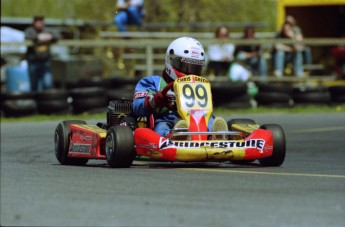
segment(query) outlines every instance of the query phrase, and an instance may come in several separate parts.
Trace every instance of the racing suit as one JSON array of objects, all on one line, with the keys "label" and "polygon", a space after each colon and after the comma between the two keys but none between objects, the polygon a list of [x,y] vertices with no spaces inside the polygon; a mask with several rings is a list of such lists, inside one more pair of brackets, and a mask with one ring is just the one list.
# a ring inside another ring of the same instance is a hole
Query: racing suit
[{"label": "racing suit", "polygon": [[[149,76],[140,80],[136,86],[133,101],[133,113],[139,117],[147,117],[151,114],[154,114],[154,131],[161,135],[161,136],[165,136],[170,130],[174,125],[176,119],[179,118],[177,111],[172,111],[165,107],[155,109],[153,113],[147,106],[145,103],[145,98],[149,95],[153,95],[158,92],[162,91],[167,84],[167,82],[160,76]],[[212,116],[209,121],[209,130],[211,129],[213,124],[214,116]]]}]

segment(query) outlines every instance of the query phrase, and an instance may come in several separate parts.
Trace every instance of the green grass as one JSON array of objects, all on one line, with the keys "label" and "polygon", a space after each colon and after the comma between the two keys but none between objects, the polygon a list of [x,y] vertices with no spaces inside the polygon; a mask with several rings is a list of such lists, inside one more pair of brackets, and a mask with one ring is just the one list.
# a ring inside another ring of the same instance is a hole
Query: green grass
[{"label": "green grass", "polygon": [[[285,114],[292,113],[298,113],[302,114],[313,113],[345,113],[345,104],[340,105],[308,105],[302,106],[298,105],[293,107],[288,108],[268,107],[259,107],[255,109],[250,108],[244,109],[226,109],[218,107],[214,111],[216,115],[219,114],[262,114],[281,113]],[[68,120],[72,119],[87,120],[95,120],[102,119],[106,120],[106,112],[102,113],[86,113],[78,115],[66,114],[68,115],[34,115],[25,117],[13,118],[9,118],[1,117],[1,123],[31,122],[52,121]]]},{"label": "green grass", "polygon": [[234,113],[239,114],[243,113],[244,114],[251,114],[272,113],[302,113],[300,114],[307,113],[345,113],[345,104],[340,105],[297,105],[293,107],[262,107],[262,106],[255,109],[250,108],[246,109],[231,109],[217,108],[215,109],[215,113],[228,114]]}]

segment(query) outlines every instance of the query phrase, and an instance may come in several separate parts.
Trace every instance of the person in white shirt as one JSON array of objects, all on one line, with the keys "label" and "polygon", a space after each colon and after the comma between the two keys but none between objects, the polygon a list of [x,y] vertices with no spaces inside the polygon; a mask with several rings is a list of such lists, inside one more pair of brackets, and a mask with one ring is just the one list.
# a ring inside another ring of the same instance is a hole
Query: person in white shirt
[{"label": "person in white shirt", "polygon": [[234,58],[235,45],[226,41],[229,39],[229,31],[227,27],[224,26],[218,27],[215,32],[215,37],[219,40],[221,40],[225,42],[221,44],[213,44],[209,45],[207,54],[208,56],[208,64],[207,68],[209,72],[210,73],[215,75],[216,76],[222,76],[226,75],[226,73]]},{"label": "person in white shirt", "polygon": [[231,65],[227,73],[228,78],[229,78],[231,83],[246,83],[247,85],[247,92],[252,98],[250,102],[252,106],[256,106],[256,102],[254,101],[253,97],[255,97],[258,92],[258,88],[255,83],[251,80],[253,76],[252,72],[247,68],[246,67],[245,68],[246,64],[247,57],[245,52],[240,52],[236,54],[235,60]]},{"label": "person in white shirt", "polygon": [[232,82],[248,82],[249,80],[252,76],[252,74],[245,66],[246,57],[245,53],[241,52],[236,55],[236,61],[232,63],[230,67],[229,68],[227,75]]}]

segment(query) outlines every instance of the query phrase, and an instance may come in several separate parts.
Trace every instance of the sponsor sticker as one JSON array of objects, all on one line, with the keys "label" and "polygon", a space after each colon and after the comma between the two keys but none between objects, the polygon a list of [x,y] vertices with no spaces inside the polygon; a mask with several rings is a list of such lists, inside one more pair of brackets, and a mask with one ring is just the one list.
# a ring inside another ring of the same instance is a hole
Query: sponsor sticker
[{"label": "sponsor sticker", "polygon": [[146,144],[138,144],[137,146],[140,148],[144,149],[148,152],[152,152],[157,150],[158,146],[154,143],[150,143]]},{"label": "sponsor sticker", "polygon": [[195,78],[195,82],[205,83],[209,83],[210,82],[206,79],[201,77],[195,77],[194,80]]},{"label": "sponsor sticker", "polygon": [[178,78],[177,81],[180,82],[194,82],[192,83],[197,82],[204,83],[208,83],[210,82],[206,79],[201,77],[191,76],[186,76],[184,77]]},{"label": "sponsor sticker", "polygon": [[134,99],[146,97],[148,93],[147,91],[139,91],[134,94]]},{"label": "sponsor sticker", "polygon": [[204,62],[202,61],[197,60],[188,58],[184,58],[184,56],[181,60],[181,62],[183,62],[196,65],[204,65]]},{"label": "sponsor sticker", "polygon": [[200,53],[201,52],[197,51],[192,50],[191,54],[194,55],[200,55]]},{"label": "sponsor sticker", "polygon": [[94,138],[92,136],[88,135],[80,135],[80,139],[84,141],[90,141]]},{"label": "sponsor sticker", "polygon": [[250,139],[252,140],[240,141],[223,141],[219,142],[205,141],[185,141],[187,142],[181,141],[174,141],[168,140],[160,141],[159,148],[162,149],[167,147],[186,148],[201,148],[205,147],[218,148],[254,148],[260,150],[261,154],[263,152],[265,141],[261,139]]},{"label": "sponsor sticker", "polygon": [[185,77],[178,78],[177,81],[180,82],[191,82],[192,79],[191,76],[183,76]]},{"label": "sponsor sticker", "polygon": [[91,145],[89,144],[85,144],[71,143],[70,145],[69,152],[76,153],[90,153],[91,151]]}]

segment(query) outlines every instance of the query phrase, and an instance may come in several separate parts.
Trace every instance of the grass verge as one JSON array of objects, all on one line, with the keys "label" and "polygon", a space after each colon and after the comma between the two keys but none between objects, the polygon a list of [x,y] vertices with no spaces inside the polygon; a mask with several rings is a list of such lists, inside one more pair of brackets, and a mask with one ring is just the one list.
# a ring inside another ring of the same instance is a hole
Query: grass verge
[{"label": "grass verge", "polygon": [[[216,115],[219,114],[264,114],[281,113],[285,114],[294,113],[304,114],[313,113],[345,113],[345,104],[340,105],[297,105],[293,107],[288,108],[276,107],[259,107],[255,109],[251,108],[243,109],[228,109],[217,107],[214,111]],[[1,117],[1,123],[31,122],[50,121],[68,120],[75,119],[83,120],[102,119],[106,120],[106,113],[105,111],[102,113],[85,113],[78,115],[69,114],[63,115],[35,115],[23,117],[13,118],[9,118]]]}]

